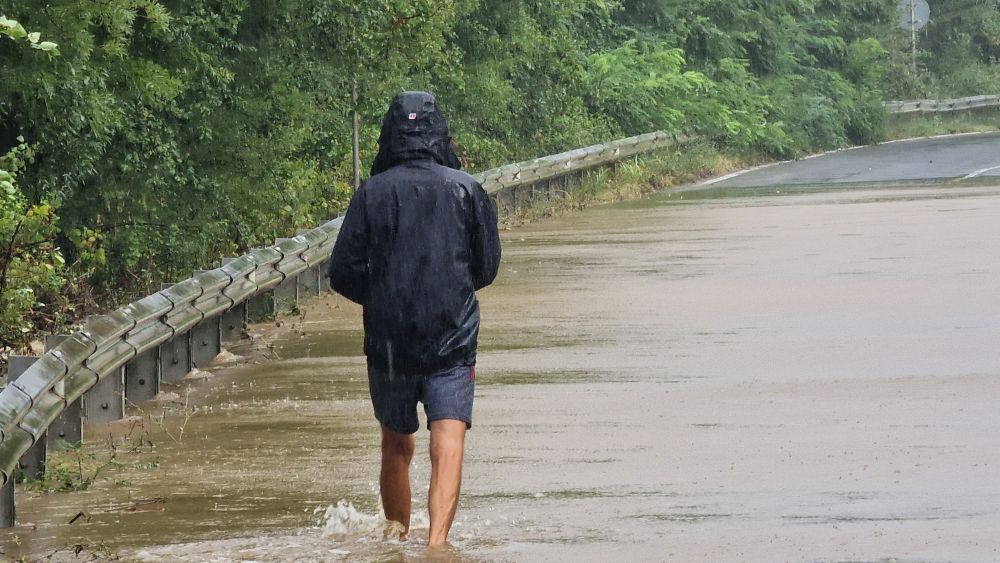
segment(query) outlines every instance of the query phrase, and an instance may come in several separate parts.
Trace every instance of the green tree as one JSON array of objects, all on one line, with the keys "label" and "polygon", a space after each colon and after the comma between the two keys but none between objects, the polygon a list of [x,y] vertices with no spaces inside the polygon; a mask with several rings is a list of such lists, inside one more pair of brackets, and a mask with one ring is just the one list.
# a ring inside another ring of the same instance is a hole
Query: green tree
[{"label": "green tree", "polygon": [[[38,326],[50,326],[66,306],[60,291],[64,283],[61,273],[64,260],[54,243],[56,214],[48,204],[30,205],[18,186],[17,173],[33,160],[34,153],[21,136],[16,136],[15,144],[0,157],[0,362],[4,362],[9,353],[24,347]],[[20,51],[26,45],[48,54],[50,58],[59,55],[57,43],[42,40],[40,32],[27,32],[22,24],[0,15],[0,47]],[[21,44],[14,46],[5,39]]]},{"label": "green tree", "polygon": [[930,0],[931,20],[918,40],[921,52],[920,65],[930,73],[924,78],[927,91],[937,96],[964,96],[1000,92],[1000,3],[995,0]]},{"label": "green tree", "polygon": [[[877,39],[887,30],[894,15],[892,3],[882,0],[624,0],[620,20],[638,38],[657,38],[686,52],[689,65],[729,91],[726,107],[739,107],[739,89],[759,100],[749,105],[764,114],[749,121],[765,124],[770,132],[755,137],[760,147],[782,154],[838,146],[877,139],[881,127],[880,82],[871,75],[859,72],[859,61],[882,57]],[[733,73],[742,60],[753,80]],[[740,85],[734,92],[728,80]]]}]

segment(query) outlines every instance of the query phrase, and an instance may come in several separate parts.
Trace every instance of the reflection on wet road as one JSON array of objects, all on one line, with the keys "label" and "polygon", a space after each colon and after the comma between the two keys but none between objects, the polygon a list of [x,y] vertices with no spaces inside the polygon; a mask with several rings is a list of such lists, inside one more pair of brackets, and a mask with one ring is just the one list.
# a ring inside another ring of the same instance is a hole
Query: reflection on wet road
[{"label": "reflection on wet road", "polygon": [[[674,560],[679,561],[987,561],[1000,559],[995,531],[1000,529],[1000,356],[992,352],[1000,338],[1000,261],[1000,187],[928,186],[734,197],[677,195],[590,210],[507,233],[500,281],[481,295],[483,310],[479,385],[455,543],[458,556],[469,560],[534,561]],[[340,298],[329,296],[274,333],[272,349],[234,351],[252,357],[270,353],[275,360],[222,370],[212,380],[197,384],[189,402],[196,409],[179,444],[162,433],[183,423],[178,412],[153,427],[155,449],[142,454],[159,468],[113,471],[92,491],[25,500],[19,507],[22,522],[35,522],[37,530],[19,529],[23,550],[42,554],[75,543],[102,545],[132,561],[394,560],[422,557],[419,538],[407,546],[383,542],[369,515],[376,514],[377,449],[360,352],[360,312]],[[114,510],[131,499],[165,497],[154,509]],[[429,465],[418,455],[414,490],[425,491]],[[82,509],[90,520],[65,524]],[[426,431],[417,442],[426,451]]]}]

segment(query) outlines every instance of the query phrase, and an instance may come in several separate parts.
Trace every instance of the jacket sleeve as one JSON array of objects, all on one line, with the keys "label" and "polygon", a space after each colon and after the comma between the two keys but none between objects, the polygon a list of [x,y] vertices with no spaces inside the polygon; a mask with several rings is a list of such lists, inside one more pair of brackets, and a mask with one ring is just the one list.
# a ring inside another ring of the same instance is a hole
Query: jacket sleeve
[{"label": "jacket sleeve", "polygon": [[472,210],[469,227],[471,235],[471,269],[474,286],[477,291],[491,284],[495,280],[498,270],[501,257],[501,248],[498,230],[498,219],[496,210],[491,200],[481,185],[475,183],[470,190],[472,197]]},{"label": "jacket sleeve", "polygon": [[369,272],[368,241],[367,223],[363,192],[364,185],[353,196],[333,249],[329,270],[330,281],[332,289],[352,301],[364,305],[367,297]]}]

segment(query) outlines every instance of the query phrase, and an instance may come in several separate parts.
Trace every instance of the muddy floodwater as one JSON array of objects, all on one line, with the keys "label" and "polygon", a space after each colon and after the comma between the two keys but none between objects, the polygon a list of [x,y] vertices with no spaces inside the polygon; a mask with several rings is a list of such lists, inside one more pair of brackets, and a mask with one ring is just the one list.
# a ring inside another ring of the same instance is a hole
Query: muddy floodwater
[{"label": "muddy floodwater", "polygon": [[[1000,186],[933,185],[821,191],[676,194],[576,213],[504,233],[504,259],[497,284],[481,293],[483,323],[473,430],[469,436],[463,495],[447,561],[998,561],[1000,552]],[[361,349],[360,310],[338,296],[310,301],[301,316],[253,329],[259,338],[231,349],[246,359],[184,389],[166,406],[143,405],[132,422],[89,431],[95,460],[109,434],[121,453],[88,491],[20,497],[18,528],[2,537],[7,556],[71,561],[114,556],[129,561],[392,561],[424,558],[427,432],[420,431],[414,476],[417,532],[408,544],[383,541],[377,516],[377,428],[371,416]]]}]

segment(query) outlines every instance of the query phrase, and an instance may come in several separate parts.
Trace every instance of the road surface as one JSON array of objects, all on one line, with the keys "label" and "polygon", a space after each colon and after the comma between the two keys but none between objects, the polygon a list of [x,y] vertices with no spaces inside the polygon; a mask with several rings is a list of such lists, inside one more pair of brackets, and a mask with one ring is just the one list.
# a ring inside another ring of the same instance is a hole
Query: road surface
[{"label": "road surface", "polygon": [[789,185],[818,185],[891,183],[920,181],[982,178],[989,179],[1000,177],[1000,134],[962,134],[911,141],[895,141],[872,147],[862,147],[840,151],[798,161],[772,165],[711,181],[710,185],[719,188],[736,188]]}]

